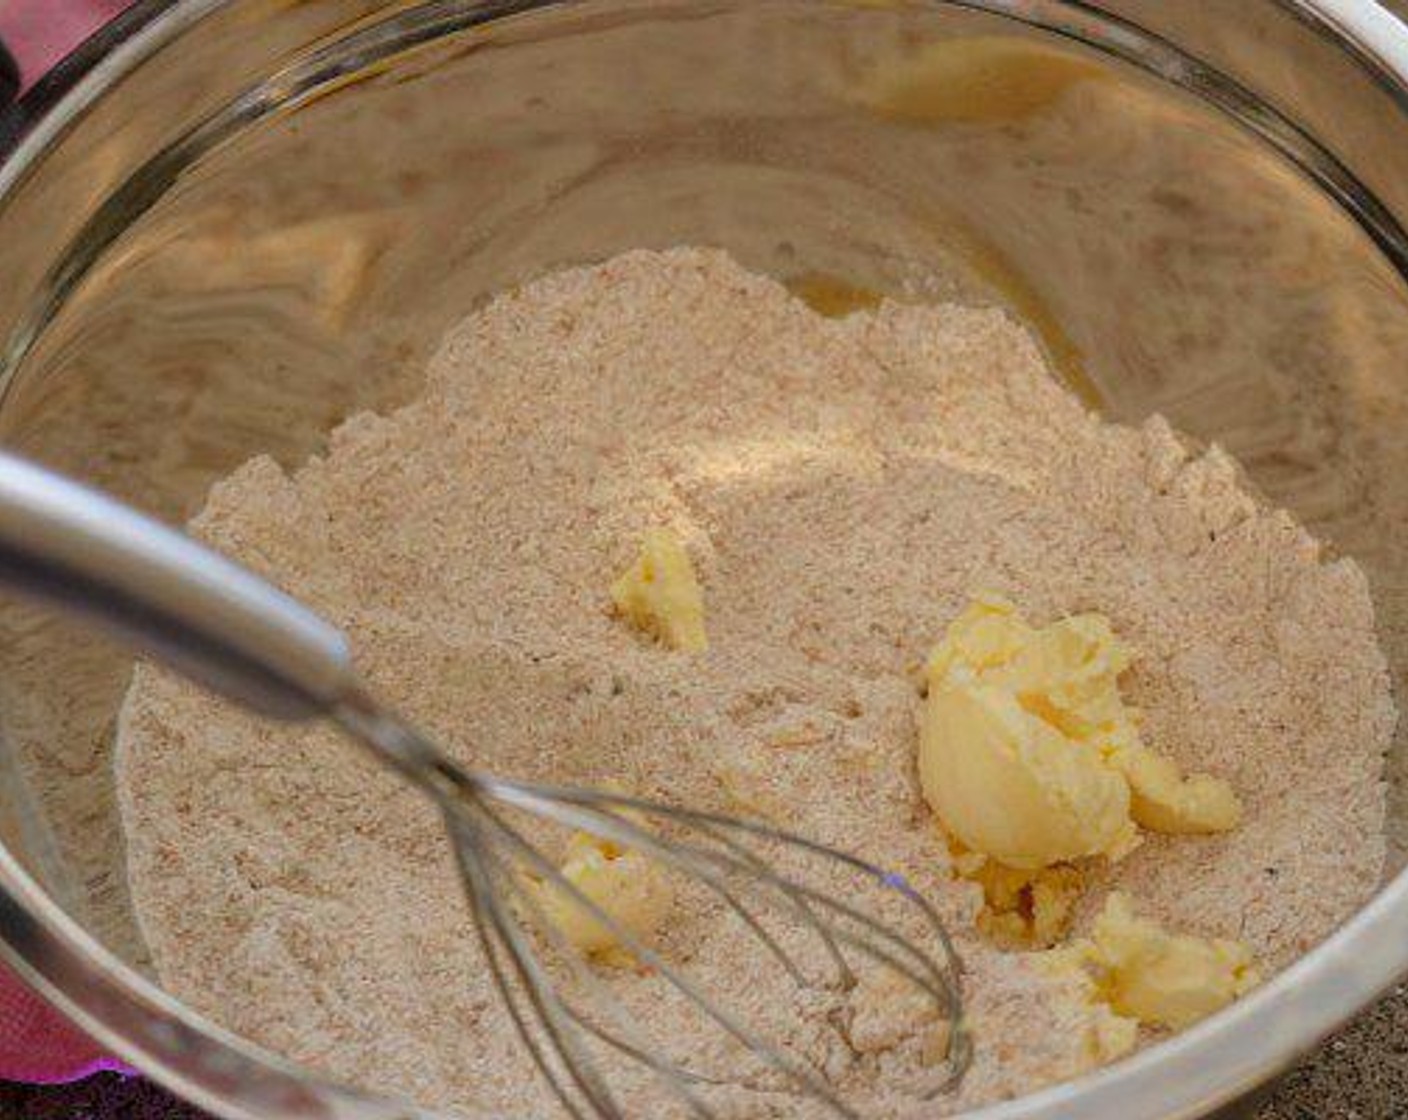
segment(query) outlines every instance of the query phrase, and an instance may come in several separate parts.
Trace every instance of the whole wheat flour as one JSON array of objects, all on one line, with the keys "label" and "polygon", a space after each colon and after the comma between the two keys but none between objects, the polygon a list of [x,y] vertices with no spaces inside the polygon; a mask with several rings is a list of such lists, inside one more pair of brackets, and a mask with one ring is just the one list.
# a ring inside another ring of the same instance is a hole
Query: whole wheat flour
[{"label": "whole wheat flour", "polygon": [[[1351,913],[1377,885],[1383,858],[1382,757],[1395,719],[1364,577],[1350,560],[1330,560],[1289,516],[1259,506],[1222,452],[1193,453],[1157,418],[1137,429],[1102,423],[1052,380],[1030,338],[999,311],[883,304],[877,311],[826,320],[716,251],[675,249],[560,273],[503,296],[453,330],[432,365],[424,399],[389,416],[358,415],[334,434],[329,452],[288,477],[269,459],[252,461],[214,489],[193,530],[302,597],[350,633],[372,686],[466,761],[502,773],[625,787],[644,796],[772,814],[793,828],[903,873],[939,905],[964,954],[977,1057],[960,1093],[941,1098],[939,1112],[1020,1093],[1090,1067],[1095,1015],[1028,957],[989,949],[972,934],[978,888],[957,880],[915,782],[916,666],[975,589],[1004,593],[1035,620],[1098,609],[1139,652],[1124,692],[1146,712],[1145,739],[1181,764],[1230,778],[1246,809],[1245,823],[1225,837],[1150,839],[1109,876],[1150,914],[1184,931],[1245,939],[1270,970],[1289,961]],[[266,725],[163,673],[140,669],[119,727],[118,774],[134,902],[162,982],[184,1000],[260,1043],[350,1081],[461,1111],[548,1115],[551,1108],[491,991],[434,812],[331,731]],[[682,656],[655,646],[611,616],[609,587],[650,527],[671,528],[687,545],[705,591],[709,652]],[[819,1021],[810,1040],[867,1115],[931,1115],[904,1031],[828,1040]],[[723,921],[677,916],[662,942],[728,1003],[810,1022],[788,986],[738,968]],[[685,1029],[654,977],[621,969],[610,981],[662,1038]],[[802,1106],[779,1092],[738,1085],[726,1095],[729,1116],[794,1115]]]}]

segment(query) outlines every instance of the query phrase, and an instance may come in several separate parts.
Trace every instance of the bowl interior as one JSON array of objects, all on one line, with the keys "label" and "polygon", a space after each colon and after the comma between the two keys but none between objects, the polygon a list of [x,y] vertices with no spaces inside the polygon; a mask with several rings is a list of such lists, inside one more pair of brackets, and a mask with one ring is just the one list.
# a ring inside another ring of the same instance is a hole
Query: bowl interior
[{"label": "bowl interior", "polygon": [[[840,315],[881,295],[1004,304],[1040,337],[1058,374],[1093,406],[1124,420],[1163,412],[1177,428],[1230,449],[1264,492],[1368,570],[1396,682],[1408,667],[1408,369],[1408,292],[1391,256],[1392,229],[1358,222],[1324,182],[1213,102],[1153,73],[1098,20],[1075,38],[964,5],[786,0],[775,2],[398,5],[398,14],[361,18],[374,5],[332,2],[286,7],[235,2],[148,59],[53,144],[0,204],[0,233],[15,279],[0,299],[0,338],[7,338],[0,439],[176,521],[195,511],[211,481],[258,452],[294,467],[348,414],[407,401],[443,330],[496,291],[552,269],[640,246],[715,244],[786,282],[821,311]],[[145,958],[124,898],[121,842],[110,776],[110,739],[131,659],[25,607],[0,606],[1,836],[107,945],[138,966]],[[1401,735],[1391,763],[1396,871],[1408,826]]]}]

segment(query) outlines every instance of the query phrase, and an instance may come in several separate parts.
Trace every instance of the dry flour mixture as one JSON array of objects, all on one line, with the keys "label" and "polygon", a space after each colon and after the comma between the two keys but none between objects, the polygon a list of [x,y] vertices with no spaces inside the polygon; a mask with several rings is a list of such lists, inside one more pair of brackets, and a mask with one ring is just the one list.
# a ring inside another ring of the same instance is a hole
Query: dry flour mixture
[{"label": "dry flour mixture", "polygon": [[[757,813],[903,873],[933,899],[961,941],[977,1060],[949,1110],[1022,1093],[1096,1063],[1101,1014],[1032,954],[998,951],[974,931],[980,888],[958,879],[916,782],[917,666],[976,590],[1004,595],[1037,622],[1099,610],[1138,654],[1122,685],[1152,746],[1183,766],[1228,778],[1245,809],[1242,824],[1224,836],[1149,838],[1128,858],[1093,870],[1078,928],[1115,884],[1149,914],[1183,931],[1242,939],[1273,972],[1352,914],[1378,884],[1383,856],[1382,758],[1395,719],[1365,580],[1352,561],[1330,559],[1288,515],[1261,506],[1220,451],[1194,452],[1157,418],[1135,429],[1099,421],[1049,377],[1033,341],[1000,311],[897,305],[829,320],[714,250],[641,252],[548,277],[501,297],[452,331],[431,368],[424,398],[391,416],[358,415],[335,432],[328,453],[288,476],[269,460],[252,461],[214,489],[192,529],[345,626],[373,686],[465,761],[502,773],[622,787],[644,796]],[[541,1116],[552,1108],[491,992],[434,811],[330,731],[266,725],[157,670],[141,668],[125,704],[117,756],[133,898],[163,984],[217,1021],[277,1051],[347,1080],[444,1108]],[[693,557],[707,606],[708,652],[664,650],[612,616],[610,588],[648,529],[669,528]],[[817,1022],[807,1039],[867,1116],[934,1115],[918,1098],[919,1057],[902,1029],[838,1039]],[[806,1020],[790,989],[741,974],[707,913],[667,921],[660,940],[728,1003]],[[619,968],[608,979],[665,1036],[679,1029],[654,977]],[[783,1116],[803,1111],[793,1098],[741,1084],[724,1093],[727,1116]]]}]

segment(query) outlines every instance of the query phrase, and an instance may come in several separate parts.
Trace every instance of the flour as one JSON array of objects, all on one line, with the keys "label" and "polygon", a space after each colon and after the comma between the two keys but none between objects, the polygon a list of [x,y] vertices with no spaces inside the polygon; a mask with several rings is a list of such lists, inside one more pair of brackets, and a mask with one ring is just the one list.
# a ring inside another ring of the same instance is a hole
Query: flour
[{"label": "flour", "polygon": [[[500,773],[625,788],[647,797],[776,815],[793,828],[903,873],[931,898],[960,938],[978,1047],[974,1066],[948,1110],[1018,1094],[1089,1067],[1091,1015],[1027,958],[989,950],[971,935],[977,888],[956,881],[914,778],[916,666],[975,589],[1005,593],[1035,621],[1098,609],[1139,653],[1124,694],[1146,712],[1145,740],[1186,767],[1228,777],[1246,808],[1246,822],[1226,837],[1150,839],[1091,890],[1086,915],[1115,882],[1149,914],[1187,932],[1243,938],[1272,970],[1323,938],[1376,888],[1384,857],[1381,763],[1395,719],[1365,580],[1353,562],[1329,559],[1289,516],[1259,507],[1221,452],[1193,453],[1157,418],[1137,430],[1099,422],[1050,378],[1031,339],[999,311],[899,305],[829,321],[715,251],[675,249],[557,274],[502,297],[452,331],[430,369],[425,397],[391,416],[357,415],[292,479],[267,458],[252,461],[212,491],[193,531],[281,583],[349,631],[371,686],[465,761]],[[331,731],[266,725],[158,671],[140,669],[124,706],[116,760],[134,903],[163,984],[204,1013],[269,1047],[354,1083],[460,1111],[547,1115],[550,1106],[491,991],[434,811]],[[710,651],[687,657],[654,646],[610,615],[609,587],[648,527],[670,527],[688,547],[704,586]],[[810,1020],[790,987],[739,969],[721,918],[678,916],[663,949],[688,956],[702,984],[749,1012]],[[899,1039],[837,1074],[867,1115],[934,1115],[911,1088],[916,1058]],[[611,982],[663,1035],[682,1028],[657,979],[623,971]],[[729,1116],[794,1115],[801,1106],[774,1091],[730,1088]]]}]

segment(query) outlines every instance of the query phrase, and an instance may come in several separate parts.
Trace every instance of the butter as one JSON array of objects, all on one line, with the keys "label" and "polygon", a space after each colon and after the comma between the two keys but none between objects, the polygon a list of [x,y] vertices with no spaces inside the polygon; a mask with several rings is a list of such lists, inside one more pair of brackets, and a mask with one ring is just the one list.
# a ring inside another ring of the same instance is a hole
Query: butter
[{"label": "butter", "polygon": [[1065,864],[1032,870],[1022,870],[1006,867],[992,860],[985,860],[981,865],[963,874],[964,878],[981,885],[985,903],[977,918],[978,929],[1000,947],[1015,950],[1049,948],[1064,938],[1069,930],[1075,906],[1083,890],[1083,878],[1076,868]]},{"label": "butter", "polygon": [[1135,821],[1148,830],[1171,834],[1217,833],[1234,829],[1241,821],[1241,807],[1230,783],[1203,773],[1182,777],[1173,763],[1138,743],[1116,751],[1111,759],[1129,781],[1132,797],[1131,811]]},{"label": "butter", "polygon": [[[569,841],[564,861],[559,869],[564,878],[632,935],[643,940],[658,930],[673,903],[673,891],[661,868],[641,853],[623,849],[607,839],[579,831]],[[630,957],[610,928],[564,891],[544,881],[537,884],[537,899],[545,918],[561,932],[567,942],[586,955],[603,958],[609,963],[624,964]]]},{"label": "butter", "polygon": [[652,635],[670,648],[687,652],[701,652],[707,649],[702,594],[687,552],[675,534],[665,529],[653,529],[645,533],[637,560],[612,584],[611,593],[618,612],[634,627]]},{"label": "butter", "polygon": [[1098,759],[1021,708],[1010,694],[960,677],[956,682],[932,688],[921,725],[920,776],[924,794],[947,829],[969,847],[1013,868],[1034,869],[1099,853],[1117,857],[1132,847],[1136,837],[1129,818],[1128,785]]},{"label": "butter", "polygon": [[1132,1051],[1138,1043],[1138,1021],[1120,1015],[1109,1009],[1096,1006],[1093,1022],[1086,1028],[1085,1045],[1087,1060],[1094,1066],[1105,1065]]},{"label": "butter", "polygon": [[1033,955],[1030,959],[1037,968],[1064,982],[1055,997],[1079,1010],[1078,1020],[1086,1068],[1095,1068],[1109,1063],[1133,1050],[1137,1044],[1140,1024],[1137,1019],[1120,1014],[1113,1010],[1085,967],[1086,942]]},{"label": "butter", "polygon": [[1121,858],[1139,843],[1138,826],[1169,833],[1212,832],[1234,827],[1241,813],[1230,785],[1204,774],[1185,779],[1174,764],[1153,752],[1140,740],[1137,712],[1124,704],[1116,682],[1132,658],[1104,618],[1096,613],[1071,616],[1042,628],[1031,627],[1005,599],[979,596],[954,622],[927,662],[928,693],[921,719],[918,767],[923,793],[945,829],[966,848],[1014,869],[1032,871],[1087,857]]},{"label": "butter", "polygon": [[1008,867],[981,854],[969,851],[951,835],[945,835],[957,877],[982,887],[984,904],[976,919],[977,928],[1000,948],[1016,951],[1050,948],[1066,937],[1085,884],[1081,870],[1074,865],[1060,864],[1038,869],[1019,869]]},{"label": "butter", "polygon": [[1095,996],[1117,1014],[1150,1026],[1181,1030],[1231,1003],[1260,982],[1251,951],[1239,942],[1223,939],[1206,939],[1168,932],[1153,921],[1136,915],[1129,896],[1116,892],[1110,895],[1094,927],[1091,939],[1071,947],[1068,958],[1079,962],[1093,981]]}]

